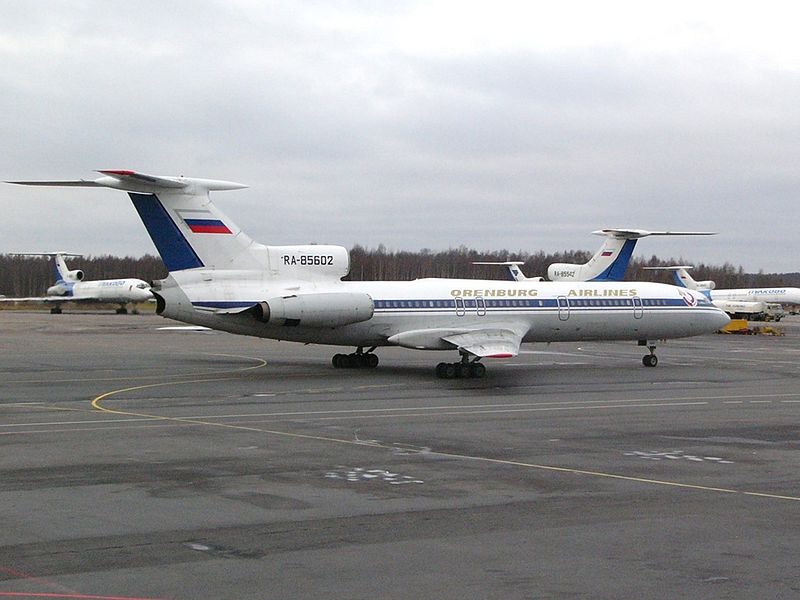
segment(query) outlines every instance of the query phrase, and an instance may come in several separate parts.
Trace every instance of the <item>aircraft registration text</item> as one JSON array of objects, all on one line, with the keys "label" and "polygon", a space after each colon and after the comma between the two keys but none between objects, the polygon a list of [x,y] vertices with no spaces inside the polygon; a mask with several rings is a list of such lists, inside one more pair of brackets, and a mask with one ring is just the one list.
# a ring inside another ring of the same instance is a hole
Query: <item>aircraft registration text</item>
[{"label": "aircraft registration text", "polygon": [[284,265],[290,266],[294,266],[298,265],[303,266],[329,266],[334,264],[334,255],[306,255],[304,254],[299,256],[293,255],[284,255],[281,257]]}]

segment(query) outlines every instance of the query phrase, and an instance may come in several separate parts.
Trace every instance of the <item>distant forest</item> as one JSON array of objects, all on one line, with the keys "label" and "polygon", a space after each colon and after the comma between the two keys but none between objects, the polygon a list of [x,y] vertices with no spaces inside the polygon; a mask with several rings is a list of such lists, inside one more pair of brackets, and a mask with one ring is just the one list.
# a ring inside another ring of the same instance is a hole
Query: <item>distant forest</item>
[{"label": "distant forest", "polygon": [[[591,257],[592,251],[570,251],[558,253],[493,251],[487,252],[462,247],[443,251],[421,250],[416,252],[387,250],[382,245],[375,249],[369,249],[356,245],[351,251],[351,270],[347,280],[409,280],[427,277],[486,279],[506,279],[506,271],[503,267],[472,265],[476,261],[497,261],[520,260],[526,262],[522,269],[527,276],[546,276],[547,267],[555,262],[584,263]],[[0,254],[0,294],[11,297],[42,295],[55,280],[54,264],[48,259]],[[90,256],[66,261],[70,269],[83,269],[87,280],[133,277],[149,281],[165,278],[168,272],[159,257],[149,255],[138,257]],[[761,273],[753,274],[745,273],[742,267],[726,263],[720,266],[699,263],[691,272],[696,280],[715,280],[717,288],[788,286],[800,286],[800,273],[768,274]],[[672,283],[670,273],[645,271],[642,267],[692,263],[682,258],[661,259],[652,255],[650,258],[633,258],[626,274],[625,280],[658,281]]]}]

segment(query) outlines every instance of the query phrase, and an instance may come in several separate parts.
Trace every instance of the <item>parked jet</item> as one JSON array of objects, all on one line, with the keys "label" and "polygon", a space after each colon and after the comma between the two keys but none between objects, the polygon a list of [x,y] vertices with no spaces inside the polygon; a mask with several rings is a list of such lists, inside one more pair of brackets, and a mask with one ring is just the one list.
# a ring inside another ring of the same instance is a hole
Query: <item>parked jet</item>
[{"label": "parked jet", "polygon": [[[550,281],[622,281],[638,239],[650,236],[672,236],[715,235],[715,232],[650,231],[638,229],[602,229],[591,233],[595,235],[605,236],[606,239],[598,251],[585,264],[553,263],[547,268],[547,276]],[[543,281],[542,277],[526,277],[521,270],[522,261],[509,261],[507,262],[476,262],[472,264],[505,266],[511,278],[516,281]]]},{"label": "parked jet", "polygon": [[143,280],[134,278],[88,281],[84,279],[84,273],[81,269],[69,270],[64,257],[79,257],[83,255],[60,251],[58,252],[32,253],[14,253],[19,256],[43,256],[52,257],[55,266],[56,282],[48,288],[44,297],[13,298],[1,298],[1,302],[40,302],[53,305],[49,312],[56,314],[62,313],[61,305],[65,302],[96,303],[112,303],[121,305],[116,311],[119,315],[127,313],[127,304],[133,304],[133,312],[136,312],[136,304],[153,299],[149,284]]},{"label": "parked jet", "polygon": [[662,267],[644,267],[649,270],[673,270],[673,278],[678,286],[702,292],[711,300],[714,305],[730,314],[745,315],[763,312],[768,309],[768,304],[793,304],[800,305],[800,288],[780,286],[765,288],[716,289],[715,281],[695,281],[688,272],[692,267],[687,265],[673,265]]},{"label": "parked jet", "polygon": [[564,282],[500,282],[492,280],[426,279],[411,281],[374,282],[341,281],[349,271],[349,254],[344,247],[323,245],[265,246],[252,240],[210,201],[209,191],[240,189],[247,186],[231,182],[181,177],[152,176],[127,170],[105,170],[99,179],[85,181],[9,182],[27,185],[106,187],[126,191],[169,271],[169,276],[153,285],[159,314],[176,320],[235,333],[289,341],[357,347],[355,353],[334,355],[332,362],[335,368],[374,367],[379,363],[375,348],[394,345],[413,349],[458,351],[461,361],[436,365],[437,377],[484,377],[483,358],[508,358],[517,355],[523,342],[606,340],[633,340],[650,349],[642,364],[656,366],[655,340],[690,336],[713,332],[726,324],[730,319],[699,293],[659,283],[597,282],[575,284]]}]

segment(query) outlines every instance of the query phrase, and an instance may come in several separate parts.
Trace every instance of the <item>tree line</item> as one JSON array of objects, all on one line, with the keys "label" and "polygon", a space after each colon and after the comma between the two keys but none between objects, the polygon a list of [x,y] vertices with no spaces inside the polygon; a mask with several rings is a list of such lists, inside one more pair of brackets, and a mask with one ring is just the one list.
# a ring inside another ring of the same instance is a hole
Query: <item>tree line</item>
[{"label": "tree line", "polygon": [[[546,276],[547,267],[554,262],[585,263],[593,253],[586,251],[567,251],[555,253],[498,250],[494,251],[480,251],[462,246],[445,250],[396,251],[386,249],[382,244],[373,250],[357,245],[350,251],[350,274],[344,279],[353,281],[384,280],[410,280],[428,277],[483,279],[507,279],[505,268],[497,266],[473,265],[477,261],[502,262],[512,260],[523,261],[522,272],[529,277]],[[55,281],[55,268],[51,259],[0,254],[0,294],[10,297],[41,296]],[[151,255],[139,257],[119,257],[104,255],[71,259],[67,261],[69,269],[83,269],[87,280],[132,277],[150,281],[167,277],[167,270],[159,257]],[[763,273],[749,274],[742,267],[726,263],[720,266],[700,263],[690,272],[696,280],[715,280],[717,288],[788,286],[800,286],[800,273],[768,274]],[[643,267],[688,264],[684,258],[660,259],[654,255],[648,258],[633,258],[624,278],[629,281],[657,281],[673,283],[669,272],[647,271]]]}]

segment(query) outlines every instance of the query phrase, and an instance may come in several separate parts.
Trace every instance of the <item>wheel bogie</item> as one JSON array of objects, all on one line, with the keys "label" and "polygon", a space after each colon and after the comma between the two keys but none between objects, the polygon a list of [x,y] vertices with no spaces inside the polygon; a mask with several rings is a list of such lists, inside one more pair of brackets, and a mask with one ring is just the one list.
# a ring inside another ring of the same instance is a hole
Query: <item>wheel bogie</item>
[{"label": "wheel bogie", "polygon": [[487,370],[483,364],[476,362],[467,363],[467,362],[446,363],[442,362],[437,365],[435,370],[437,378],[443,379],[468,378],[484,378]]},{"label": "wheel bogie", "polygon": [[356,352],[349,354],[344,354],[338,353],[333,356],[331,361],[334,368],[341,369],[371,369],[377,367],[379,363],[379,357],[371,352],[364,353]]}]

